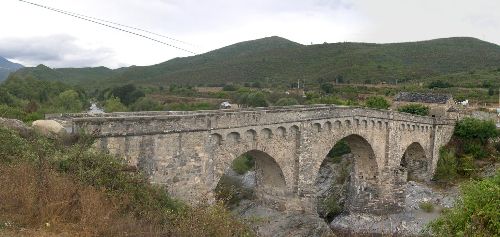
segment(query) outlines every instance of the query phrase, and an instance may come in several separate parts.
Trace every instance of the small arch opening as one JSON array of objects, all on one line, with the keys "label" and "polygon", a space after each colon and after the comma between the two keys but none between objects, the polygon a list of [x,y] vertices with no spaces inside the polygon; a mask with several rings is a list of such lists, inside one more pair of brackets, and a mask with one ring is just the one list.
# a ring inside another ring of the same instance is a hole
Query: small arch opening
[{"label": "small arch opening", "polygon": [[277,128],[277,136],[282,137],[286,137],[286,130],[285,128],[280,126],[280,127]]},{"label": "small arch opening", "polygon": [[265,128],[261,130],[262,137],[265,139],[269,139],[272,138],[273,132],[272,134],[272,130],[268,128]]},{"label": "small arch opening", "polygon": [[240,134],[237,132],[232,132],[228,134],[227,133],[226,140],[228,144],[235,144],[239,142],[240,142]]},{"label": "small arch opening", "polygon": [[254,129],[250,129],[245,132],[245,140],[248,141],[255,141],[256,139],[257,134],[255,130]]}]

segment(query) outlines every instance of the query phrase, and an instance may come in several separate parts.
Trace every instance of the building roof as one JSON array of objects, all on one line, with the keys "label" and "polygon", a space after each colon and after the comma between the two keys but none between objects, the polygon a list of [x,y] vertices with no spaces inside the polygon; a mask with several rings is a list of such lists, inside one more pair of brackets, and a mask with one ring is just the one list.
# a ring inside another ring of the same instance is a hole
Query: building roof
[{"label": "building roof", "polygon": [[443,104],[447,103],[448,100],[452,98],[452,96],[451,95],[443,94],[423,93],[409,92],[399,92],[401,93],[397,94],[394,100],[396,101],[403,102],[409,102],[426,103]]}]

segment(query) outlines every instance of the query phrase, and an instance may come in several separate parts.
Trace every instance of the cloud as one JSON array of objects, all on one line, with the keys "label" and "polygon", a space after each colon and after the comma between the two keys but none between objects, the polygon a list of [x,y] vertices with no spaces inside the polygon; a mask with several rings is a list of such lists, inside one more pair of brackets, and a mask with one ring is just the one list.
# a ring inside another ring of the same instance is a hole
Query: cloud
[{"label": "cloud", "polygon": [[12,59],[25,65],[32,66],[39,64],[44,64],[53,67],[79,67],[98,66],[113,58],[114,54],[111,49],[103,47],[92,47],[81,43],[74,37],[67,35],[50,35],[52,36],[16,38],[6,38],[0,39],[0,55],[6,58]]}]

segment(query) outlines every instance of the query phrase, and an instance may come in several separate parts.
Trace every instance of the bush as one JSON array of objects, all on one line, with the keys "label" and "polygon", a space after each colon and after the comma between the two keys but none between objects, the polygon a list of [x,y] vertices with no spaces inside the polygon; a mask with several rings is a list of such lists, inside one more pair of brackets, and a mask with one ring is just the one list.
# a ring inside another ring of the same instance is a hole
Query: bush
[{"label": "bush", "polygon": [[430,89],[437,88],[448,88],[454,86],[450,84],[451,83],[440,81],[434,81],[432,82],[428,85],[429,90]]},{"label": "bush", "polygon": [[466,154],[470,154],[473,158],[478,159],[482,159],[488,156],[488,153],[483,145],[477,142],[470,141],[472,142],[465,142],[465,144],[463,144],[463,150]]},{"label": "bush", "polygon": [[455,127],[454,135],[464,139],[473,140],[479,140],[483,145],[491,138],[497,137],[499,135],[494,122],[493,121],[476,119],[477,118],[464,118],[457,123]]},{"label": "bush", "polygon": [[326,198],[323,202],[326,212],[326,216],[324,217],[328,220],[333,220],[333,218],[341,213],[343,209],[339,202],[338,201],[338,197],[337,197],[334,195]]},{"label": "bush", "polygon": [[343,140],[337,142],[327,155],[327,157],[331,158],[334,163],[339,163],[340,161],[341,156],[347,154],[351,153],[351,150],[347,142]]},{"label": "bush", "polygon": [[114,112],[124,112],[128,111],[128,109],[125,105],[121,103],[119,98],[117,97],[112,97],[105,101],[104,108],[105,112],[109,112],[107,113]]},{"label": "bush", "polygon": [[419,203],[419,208],[425,212],[430,213],[434,211],[434,206],[432,202],[423,202]]},{"label": "bush", "polygon": [[379,96],[371,96],[373,97],[369,97],[366,101],[366,106],[370,108],[381,109],[387,109],[390,107],[390,103],[383,97]]},{"label": "bush", "polygon": [[430,114],[429,113],[430,108],[427,106],[420,104],[409,104],[407,105],[401,106],[398,110],[399,112],[403,112],[413,114],[422,116],[426,116]]},{"label": "bush", "polygon": [[449,181],[454,179],[457,175],[457,159],[454,151],[447,148],[441,148],[440,151],[439,155],[440,155],[437,165],[435,173],[434,178],[441,181]]},{"label": "bush", "polygon": [[437,219],[428,225],[428,231],[437,236],[500,236],[500,214],[499,210],[500,204],[500,172],[497,171],[496,176],[479,181],[471,181],[465,184],[461,188],[461,197],[451,209],[445,212]]},{"label": "bush", "polygon": [[251,155],[245,154],[235,159],[232,164],[232,169],[237,173],[241,175],[253,169],[255,162],[254,158]]}]

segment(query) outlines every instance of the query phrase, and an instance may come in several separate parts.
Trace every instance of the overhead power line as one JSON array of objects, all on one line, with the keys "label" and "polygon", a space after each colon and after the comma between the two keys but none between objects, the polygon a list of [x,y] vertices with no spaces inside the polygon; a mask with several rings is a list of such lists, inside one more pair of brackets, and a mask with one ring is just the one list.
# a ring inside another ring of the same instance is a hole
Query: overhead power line
[{"label": "overhead power line", "polygon": [[[107,27],[120,31],[144,38],[164,45],[183,51],[193,54],[197,54],[190,50],[185,49],[163,41],[138,33],[118,27],[119,26],[128,28],[144,32],[165,38],[182,43],[188,44],[189,43],[155,33],[145,30],[140,29],[135,27],[128,26],[113,22],[104,20],[98,18],[90,17],[80,14],[70,12],[55,8],[23,0],[18,0],[18,1],[42,8],[62,14],[70,16]],[[111,24],[118,25],[116,26],[110,25]]]}]

